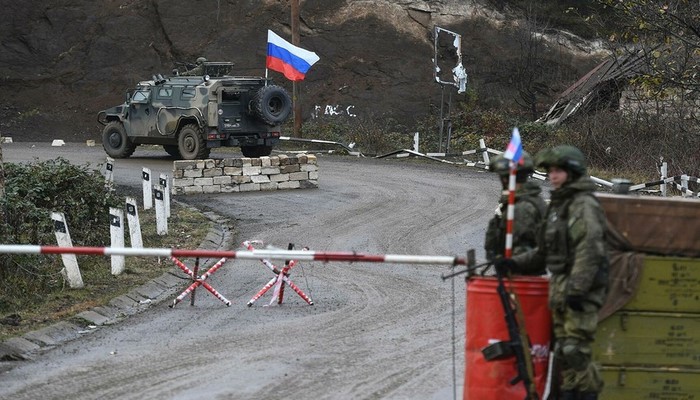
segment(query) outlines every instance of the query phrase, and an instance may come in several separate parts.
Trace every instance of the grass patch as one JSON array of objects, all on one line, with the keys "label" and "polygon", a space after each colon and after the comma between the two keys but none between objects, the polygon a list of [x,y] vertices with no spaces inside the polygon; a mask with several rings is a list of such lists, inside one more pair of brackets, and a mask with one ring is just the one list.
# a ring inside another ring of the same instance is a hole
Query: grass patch
[{"label": "grass patch", "polygon": [[[22,164],[5,164],[5,194],[0,199],[0,243],[56,245],[56,238],[50,212],[61,212],[65,216],[73,245],[99,247],[110,246],[109,207],[124,208],[126,196],[138,197],[135,189],[119,187],[117,191],[105,190],[103,175],[87,166],[74,165],[61,157],[53,160]],[[18,335],[75,315],[96,306],[105,304],[115,297],[125,293],[170,269],[174,268],[169,260],[140,257],[127,257],[124,274],[112,276],[110,257],[85,255],[77,257],[84,288],[70,289],[62,273],[63,263],[60,255],[12,254],[0,254],[0,339]],[[139,211],[139,216],[144,246],[160,248],[197,248],[207,234],[211,222],[198,211],[173,202],[168,226],[168,235],[159,236],[156,232],[155,209]]]},{"label": "grass patch", "polygon": [[[125,272],[118,276],[112,276],[110,258],[105,256],[78,256],[78,262],[85,287],[80,289],[70,289],[64,281],[60,273],[62,266],[59,255],[43,256],[41,262],[49,263],[52,268],[48,279],[60,281],[60,285],[50,285],[53,290],[39,292],[25,291],[26,299],[17,299],[15,307],[7,305],[0,319],[12,320],[11,316],[20,316],[18,325],[0,324],[0,340],[20,335],[72,317],[81,312],[98,306],[107,304],[110,300],[131,290],[166,272],[175,268],[170,260],[150,257],[127,257]],[[139,219],[141,224],[144,247],[169,248],[197,248],[206,235],[212,222],[196,210],[173,203],[171,207],[171,216],[168,221],[168,235],[160,236],[156,234],[155,210],[139,210]],[[126,241],[128,247],[128,233]]]}]

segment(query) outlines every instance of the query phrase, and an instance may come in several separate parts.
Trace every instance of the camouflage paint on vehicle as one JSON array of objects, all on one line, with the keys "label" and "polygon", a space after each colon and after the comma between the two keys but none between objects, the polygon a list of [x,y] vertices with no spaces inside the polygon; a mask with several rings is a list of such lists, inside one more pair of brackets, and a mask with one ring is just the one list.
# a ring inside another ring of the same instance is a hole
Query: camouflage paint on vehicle
[{"label": "camouflage paint on vehicle", "polygon": [[240,147],[245,157],[256,157],[269,155],[279,140],[282,125],[290,116],[292,109],[291,98],[285,89],[262,77],[229,75],[232,63],[206,62],[201,65],[204,73],[200,76],[180,75],[169,77],[154,75],[152,79],[139,82],[133,92],[128,93],[124,104],[101,111],[98,115],[98,121],[105,126],[103,130],[103,147],[111,157],[122,158],[130,156],[138,145],[145,144],[162,145],[168,154],[185,159],[199,159],[207,157],[211,148],[222,147]]}]

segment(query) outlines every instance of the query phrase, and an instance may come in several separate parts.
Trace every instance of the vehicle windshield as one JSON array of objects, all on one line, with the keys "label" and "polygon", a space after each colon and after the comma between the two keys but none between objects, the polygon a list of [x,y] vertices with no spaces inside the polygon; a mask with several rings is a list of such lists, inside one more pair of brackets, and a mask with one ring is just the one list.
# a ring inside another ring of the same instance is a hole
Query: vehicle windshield
[{"label": "vehicle windshield", "polygon": [[150,93],[150,91],[144,90],[136,90],[132,96],[132,97],[131,101],[135,103],[147,103],[149,99]]}]

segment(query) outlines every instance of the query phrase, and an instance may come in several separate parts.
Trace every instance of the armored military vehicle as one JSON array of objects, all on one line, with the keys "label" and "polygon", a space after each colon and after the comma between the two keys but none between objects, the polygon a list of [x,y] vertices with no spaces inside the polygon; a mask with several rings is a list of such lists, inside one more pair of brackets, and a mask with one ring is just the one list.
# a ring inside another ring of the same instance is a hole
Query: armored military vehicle
[{"label": "armored military vehicle", "polygon": [[128,158],[140,144],[162,145],[165,151],[173,157],[187,160],[207,158],[212,148],[225,146],[240,147],[244,157],[268,156],[279,141],[281,126],[289,117],[292,109],[291,99],[287,91],[266,78],[250,76],[231,76],[232,62],[204,62],[201,71],[201,75],[178,75],[175,70],[173,76],[154,75],[152,79],[139,82],[134,91],[128,92],[124,104],[98,112],[98,122],[104,125],[102,136],[103,147],[109,156],[117,158]]}]

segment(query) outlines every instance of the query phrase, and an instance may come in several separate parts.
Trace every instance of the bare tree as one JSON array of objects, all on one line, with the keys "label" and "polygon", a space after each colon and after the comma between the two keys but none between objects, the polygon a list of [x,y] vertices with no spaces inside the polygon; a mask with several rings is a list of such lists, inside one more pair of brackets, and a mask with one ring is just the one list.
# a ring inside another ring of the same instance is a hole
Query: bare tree
[{"label": "bare tree", "polygon": [[515,70],[515,78],[514,82],[518,91],[518,97],[514,100],[529,113],[532,120],[536,120],[540,114],[537,108],[539,98],[544,94],[542,89],[546,87],[543,83],[543,61],[544,43],[542,33],[546,31],[547,26],[543,19],[534,10],[532,3],[528,3],[525,12],[525,18],[519,22],[515,30],[515,34],[519,47],[518,60]]},{"label": "bare tree", "polygon": [[683,92],[686,97],[691,93],[693,98],[700,98],[700,2],[687,0],[668,0],[662,1],[632,0],[623,1],[613,0],[598,0],[598,2],[614,9],[617,13],[617,20],[621,27],[618,33],[612,36],[613,40],[626,44],[631,43],[636,46],[621,46],[620,49],[631,49],[643,52],[648,68],[647,73],[638,78],[637,82],[653,94],[660,96],[674,95]]},{"label": "bare tree", "polygon": [[2,146],[0,143],[0,198],[3,198],[5,195],[5,180],[4,167],[2,151]]},{"label": "bare tree", "polygon": [[671,157],[684,173],[695,174],[700,173],[697,160],[700,156],[700,135],[698,131],[700,124],[700,2],[688,0],[596,0],[616,11],[616,22],[620,29],[610,38],[620,44],[618,52],[634,52],[642,55],[645,68],[632,82],[640,104],[632,122],[640,126],[646,126],[645,118],[650,121],[664,121],[664,126],[673,127],[672,134],[665,136],[650,132],[659,144],[660,156]]}]

